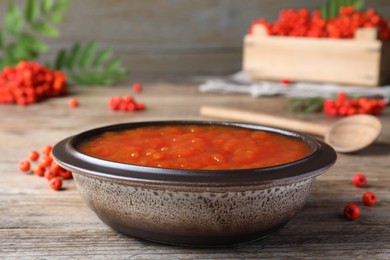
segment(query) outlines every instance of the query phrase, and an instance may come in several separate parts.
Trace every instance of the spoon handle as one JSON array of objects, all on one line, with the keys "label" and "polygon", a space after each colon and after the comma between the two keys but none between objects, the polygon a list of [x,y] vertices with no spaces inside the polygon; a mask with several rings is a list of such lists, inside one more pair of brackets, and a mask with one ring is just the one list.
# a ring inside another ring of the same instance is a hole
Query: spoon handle
[{"label": "spoon handle", "polygon": [[235,120],[243,122],[253,123],[268,126],[281,128],[303,133],[311,134],[319,136],[324,136],[330,127],[319,124],[305,122],[271,115],[240,110],[234,109],[217,107],[209,106],[203,106],[200,110],[200,114],[204,116],[214,117],[219,118],[230,120]]}]

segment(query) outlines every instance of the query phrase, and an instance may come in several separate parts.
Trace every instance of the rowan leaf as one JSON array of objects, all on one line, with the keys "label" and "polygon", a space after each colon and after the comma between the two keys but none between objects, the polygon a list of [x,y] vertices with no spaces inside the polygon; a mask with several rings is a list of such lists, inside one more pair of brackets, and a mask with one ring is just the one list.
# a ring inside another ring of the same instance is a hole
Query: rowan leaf
[{"label": "rowan leaf", "polygon": [[27,21],[32,22],[36,21],[40,14],[40,8],[39,1],[33,0],[27,0],[27,3],[25,11],[25,17]]},{"label": "rowan leaf", "polygon": [[8,31],[13,34],[16,34],[20,32],[23,26],[23,20],[20,9],[19,9],[15,3],[11,2],[8,6],[7,12],[5,18],[5,26],[7,30]]},{"label": "rowan leaf", "polygon": [[52,6],[50,10],[52,12],[60,12],[64,11],[68,9],[70,5],[70,1],[68,0],[57,0]]},{"label": "rowan leaf", "polygon": [[355,10],[362,10],[365,4],[365,1],[363,0],[355,0],[352,5],[354,6]]},{"label": "rowan leaf", "polygon": [[121,63],[119,59],[114,59],[108,63],[107,65],[107,69],[110,73],[111,72],[118,70],[121,66]]},{"label": "rowan leaf", "polygon": [[40,21],[38,22],[32,23],[31,26],[33,30],[45,36],[52,37],[57,37],[59,36],[59,32],[57,28],[56,28],[50,24],[45,22]]},{"label": "rowan leaf", "polygon": [[80,63],[79,63],[82,68],[84,68],[91,64],[92,60],[96,50],[97,46],[95,42],[91,42],[87,44],[87,45],[83,50],[83,51],[81,55]]},{"label": "rowan leaf", "polygon": [[1,49],[4,45],[4,35],[3,31],[0,31],[0,47]]},{"label": "rowan leaf", "polygon": [[42,12],[46,14],[50,13],[51,9],[53,5],[53,1],[51,0],[42,0],[41,7]]},{"label": "rowan leaf", "polygon": [[340,9],[341,7],[352,6],[357,10],[361,10],[366,2],[363,0],[327,0],[329,1],[319,7],[319,9],[321,13],[322,18],[326,20],[339,16]]},{"label": "rowan leaf", "polygon": [[65,16],[61,13],[51,13],[47,15],[47,17],[51,22],[55,23],[59,23],[64,21],[65,20]]},{"label": "rowan leaf", "polygon": [[63,50],[60,50],[56,57],[54,65],[54,69],[57,70],[61,70],[65,67],[67,63],[66,54],[66,50],[62,49]]},{"label": "rowan leaf", "polygon": [[107,50],[103,50],[97,51],[97,44],[93,42],[89,42],[88,44],[84,45],[76,43],[68,50],[61,50],[56,59],[55,68],[64,71],[68,76],[68,80],[70,84],[102,86],[105,85],[112,85],[121,82],[129,73],[123,68],[120,59],[110,59],[113,51]]},{"label": "rowan leaf", "polygon": [[108,59],[112,56],[112,51],[108,50],[104,50],[99,52],[98,52],[92,64],[92,66],[100,66]]},{"label": "rowan leaf", "polygon": [[40,52],[46,52],[48,49],[48,45],[42,41],[30,34],[26,33],[23,33],[18,36],[18,41],[20,42],[29,48],[33,51]]},{"label": "rowan leaf", "polygon": [[67,61],[67,68],[73,68],[78,64],[80,59],[81,59],[81,54],[82,50],[79,43],[76,43],[72,48],[69,54]]}]

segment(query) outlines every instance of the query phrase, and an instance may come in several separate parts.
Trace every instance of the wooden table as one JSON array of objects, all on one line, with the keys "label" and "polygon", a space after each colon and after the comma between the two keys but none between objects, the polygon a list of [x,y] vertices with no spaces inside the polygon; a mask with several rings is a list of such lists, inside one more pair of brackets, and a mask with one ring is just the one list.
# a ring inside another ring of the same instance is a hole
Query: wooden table
[{"label": "wooden table", "polygon": [[[26,156],[29,151],[47,144],[53,144],[66,137],[94,127],[120,122],[175,119],[201,119],[198,112],[201,105],[219,105],[264,112],[322,123],[331,123],[334,119],[327,118],[320,114],[291,114],[285,110],[287,98],[277,97],[256,99],[248,96],[234,95],[206,94],[198,92],[196,84],[159,84],[145,84],[143,92],[133,96],[139,101],[145,102],[147,110],[140,112],[115,112],[109,110],[107,103],[110,96],[132,94],[130,87],[72,89],[70,95],[79,98],[80,106],[74,110],[67,105],[69,97],[55,98],[27,107],[4,105],[0,107],[1,126],[0,131],[1,154],[0,159],[0,259],[38,258],[43,259],[60,258],[87,259],[258,259],[262,258],[297,259],[390,259],[390,108],[386,109],[381,118],[384,127],[381,136],[374,145],[357,154],[340,154],[337,163],[325,174],[319,177],[303,210],[283,228],[265,239],[246,245],[222,248],[196,248],[162,245],[125,236],[112,230],[100,221],[81,199],[73,181],[66,181],[62,191],[56,192],[50,189],[46,180],[31,174],[20,173],[17,168],[18,161]],[[343,206],[351,202],[361,205],[362,215],[357,221],[346,220],[342,215]],[[363,192],[369,190],[373,191],[378,195],[379,201],[374,207],[362,206],[361,199]],[[362,172],[366,174],[369,184],[366,188],[357,188],[350,183],[355,172]]]}]

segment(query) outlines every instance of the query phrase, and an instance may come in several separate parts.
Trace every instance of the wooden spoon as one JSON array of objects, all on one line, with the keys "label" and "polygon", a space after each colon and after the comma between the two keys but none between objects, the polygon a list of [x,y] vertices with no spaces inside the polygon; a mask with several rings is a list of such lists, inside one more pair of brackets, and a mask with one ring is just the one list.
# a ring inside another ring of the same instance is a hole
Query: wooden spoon
[{"label": "wooden spoon", "polygon": [[380,120],[377,117],[369,115],[356,115],[347,117],[338,121],[334,124],[330,126],[306,122],[274,116],[266,114],[257,113],[234,109],[209,106],[205,106],[200,109],[200,115],[245,122],[265,125],[268,126],[282,128],[303,133],[311,134],[319,136],[324,136],[325,141],[333,147],[336,151],[345,153],[358,151],[366,147],[374,142],[380,134],[382,127]]}]

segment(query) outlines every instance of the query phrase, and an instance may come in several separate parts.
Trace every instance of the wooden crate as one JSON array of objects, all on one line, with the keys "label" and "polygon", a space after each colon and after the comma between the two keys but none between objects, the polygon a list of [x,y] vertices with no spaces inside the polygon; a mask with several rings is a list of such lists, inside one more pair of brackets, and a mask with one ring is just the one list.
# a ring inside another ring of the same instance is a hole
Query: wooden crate
[{"label": "wooden crate", "polygon": [[356,34],[354,39],[341,39],[290,37],[274,36],[268,36],[266,30],[263,26],[259,25],[254,28],[252,35],[246,35],[244,39],[243,64],[243,70],[251,80],[279,80],[286,79],[294,81],[305,81],[310,82],[333,83],[349,85],[373,87],[383,85],[390,82],[390,46],[389,41],[385,42],[377,40],[377,33],[375,29],[360,29]]}]

